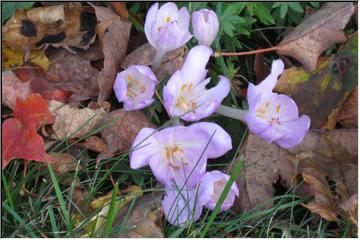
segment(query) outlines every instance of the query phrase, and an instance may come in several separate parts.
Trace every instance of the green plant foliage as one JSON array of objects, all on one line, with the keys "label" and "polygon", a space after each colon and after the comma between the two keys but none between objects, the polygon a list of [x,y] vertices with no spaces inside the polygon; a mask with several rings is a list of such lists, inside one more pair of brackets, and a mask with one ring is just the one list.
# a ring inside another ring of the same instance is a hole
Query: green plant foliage
[{"label": "green plant foliage", "polygon": [[33,6],[34,2],[3,2],[1,5],[2,10],[1,14],[2,14],[1,20],[2,18],[2,24],[9,18],[12,16],[17,9],[24,9],[29,8]]}]

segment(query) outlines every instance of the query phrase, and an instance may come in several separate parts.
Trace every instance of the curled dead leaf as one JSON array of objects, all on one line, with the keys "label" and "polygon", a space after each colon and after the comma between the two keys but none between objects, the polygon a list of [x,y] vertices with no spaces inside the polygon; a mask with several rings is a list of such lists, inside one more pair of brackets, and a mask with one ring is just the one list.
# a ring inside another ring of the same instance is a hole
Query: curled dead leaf
[{"label": "curled dead leaf", "polygon": [[16,99],[18,97],[23,100],[32,93],[30,82],[24,82],[19,79],[14,73],[14,72],[10,70],[7,70],[2,72],[2,104],[12,109],[15,107]]},{"label": "curled dead leaf", "polygon": [[87,108],[79,109],[63,103],[56,101],[49,101],[49,108],[55,117],[55,122],[52,126],[53,132],[52,138],[60,140],[67,137],[72,138],[79,138],[89,133],[94,129],[97,123],[101,120],[103,115],[106,113],[103,109],[99,109],[95,110]]},{"label": "curled dead leaf", "polygon": [[358,126],[358,88],[356,85],[356,87],[351,93],[339,111],[339,113],[337,119],[345,128],[357,128]]},{"label": "curled dead leaf", "polygon": [[[165,56],[161,67],[156,72],[157,77],[160,79],[168,75],[172,75],[173,73],[181,68],[184,62],[187,51],[186,47],[182,47],[175,50],[168,52]],[[134,64],[139,64],[151,66],[153,63],[156,51],[149,43],[146,43],[125,57],[124,61],[122,62],[121,67],[125,69]]]},{"label": "curled dead leaf", "polygon": [[103,51],[104,55],[104,67],[98,76],[98,86],[100,91],[98,97],[98,102],[106,101],[112,91],[113,85],[116,75],[119,70],[120,64],[125,56],[130,35],[131,23],[127,21],[122,20],[119,16],[110,9],[102,7],[93,6],[95,13],[97,17],[100,22],[97,27],[96,31],[102,44]]},{"label": "curled dead leaf", "polygon": [[352,2],[330,2],[325,4],[322,8],[305,19],[286,37],[277,45],[277,53],[295,58],[303,65],[306,71],[313,71],[316,67],[318,58],[322,52],[333,44],[346,41],[346,38],[342,30],[348,22],[354,11],[354,6]]}]

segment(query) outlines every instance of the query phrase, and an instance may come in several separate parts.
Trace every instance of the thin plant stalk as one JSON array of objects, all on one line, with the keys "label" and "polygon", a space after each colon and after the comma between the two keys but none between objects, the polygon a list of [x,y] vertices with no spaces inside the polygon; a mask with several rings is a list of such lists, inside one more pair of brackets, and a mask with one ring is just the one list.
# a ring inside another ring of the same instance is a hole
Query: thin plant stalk
[{"label": "thin plant stalk", "polygon": [[163,59],[166,53],[165,51],[157,50],[156,51],[156,55],[155,53],[154,61],[151,68],[152,68],[153,71],[157,70],[161,65]]},{"label": "thin plant stalk", "polygon": [[223,105],[220,105],[216,111],[216,113],[226,117],[228,117],[239,120],[245,123],[246,123],[246,116],[248,112],[247,110],[237,109]]}]

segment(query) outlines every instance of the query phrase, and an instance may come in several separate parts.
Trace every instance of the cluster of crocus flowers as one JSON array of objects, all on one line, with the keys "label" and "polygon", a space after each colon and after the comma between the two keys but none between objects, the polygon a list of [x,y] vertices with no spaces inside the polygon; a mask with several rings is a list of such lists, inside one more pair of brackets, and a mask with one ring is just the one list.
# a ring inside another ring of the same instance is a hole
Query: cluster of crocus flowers
[{"label": "cluster of crocus flowers", "polygon": [[219,76],[219,81],[217,85],[210,89],[206,89],[206,85],[210,82],[210,78],[206,78],[207,71],[205,67],[209,59],[213,52],[212,49],[204,45],[200,45],[192,48],[189,52],[181,69],[174,73],[164,88],[163,92],[164,96],[164,104],[169,114],[173,117],[179,117],[186,121],[196,121],[209,116],[215,111],[225,97],[229,94],[230,88],[230,81],[224,76]]},{"label": "cluster of crocus flowers", "polygon": [[[169,222],[175,225],[182,225],[192,221],[196,221],[200,217],[203,206],[211,208],[213,201],[217,201],[219,196],[228,180],[228,176],[224,174],[220,175],[217,173],[206,173],[207,160],[220,157],[232,148],[231,138],[227,132],[215,123],[201,122],[186,127],[182,126],[176,126],[167,128],[160,131],[149,128],[145,128],[140,131],[133,143],[132,150],[130,154],[130,164],[131,168],[135,169],[149,165],[156,179],[166,187],[166,195],[163,201],[164,212]],[[234,196],[231,192],[227,198],[222,209],[226,209],[233,204]],[[234,183],[234,194],[238,195],[238,189]],[[198,189],[202,192],[197,196]],[[194,210],[197,213],[191,217]],[[201,198],[201,202],[196,200]],[[207,186],[212,189],[206,189]]]},{"label": "cluster of crocus flowers", "polygon": [[[300,143],[309,129],[311,119],[305,115],[299,117],[298,107],[291,98],[283,94],[273,93],[278,77],[284,71],[284,65],[280,59],[273,62],[271,72],[258,86],[249,83],[247,96],[249,107],[248,111],[222,106],[221,102],[230,92],[230,81],[224,76],[220,76],[217,85],[211,88],[207,88],[211,78],[206,78],[207,73],[206,66],[213,51],[210,46],[216,37],[220,24],[214,11],[203,9],[192,13],[192,23],[194,36],[198,41],[200,45],[193,47],[189,52],[181,69],[174,73],[163,88],[164,105],[170,117],[177,117],[185,121],[197,121],[207,117],[216,112],[223,115],[239,119],[247,124],[251,132],[270,142],[274,142],[285,148],[290,148]],[[162,203],[165,216],[170,223],[176,225],[184,225],[197,220],[201,215],[203,207],[213,210],[230,177],[219,171],[206,172],[206,168],[208,159],[218,158],[227,152],[232,148],[231,138],[227,132],[215,123],[202,122],[186,126],[174,126],[158,131],[151,128],[143,128],[138,134],[134,141],[130,155],[130,165],[133,170],[149,165],[156,179],[165,186],[166,194]],[[145,32],[149,42],[157,51],[152,68],[156,69],[161,63],[161,59],[164,53],[180,47],[188,42],[192,36],[188,30],[190,18],[188,10],[184,7],[179,10],[175,3],[166,3],[160,7],[155,2],[146,15]],[[124,110],[129,111],[141,109],[148,106],[154,101],[153,97],[156,85],[158,81],[156,76],[148,66],[140,65],[132,65],[117,75],[114,85],[114,89],[117,99],[124,104]],[[239,190],[234,182],[221,207],[220,211],[225,211],[233,205],[235,197],[239,195]]]}]

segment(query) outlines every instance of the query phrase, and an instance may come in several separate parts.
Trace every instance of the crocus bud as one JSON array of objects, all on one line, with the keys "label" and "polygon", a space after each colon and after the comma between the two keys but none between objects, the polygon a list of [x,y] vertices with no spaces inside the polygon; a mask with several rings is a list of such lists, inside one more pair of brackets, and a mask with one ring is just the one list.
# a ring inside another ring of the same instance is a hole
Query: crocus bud
[{"label": "crocus bud", "polygon": [[144,108],[150,105],[154,101],[153,97],[156,85],[158,81],[155,75],[149,67],[144,65],[133,65],[128,68],[122,72],[118,73],[113,87],[115,94],[119,102],[124,102],[124,110],[127,111],[136,110]]},{"label": "crocus bud", "polygon": [[210,46],[215,39],[219,29],[219,22],[216,14],[214,11],[206,9],[201,9],[201,10],[193,12],[192,17],[192,22],[194,37],[198,40],[200,45],[205,45]]},{"label": "crocus bud", "polygon": [[153,4],[149,10],[146,16],[145,24],[144,28],[146,36],[150,44],[157,50],[163,52],[171,51],[180,47],[190,40],[192,36],[189,31],[189,27],[190,17],[188,10],[184,7],[179,10],[175,3],[169,2],[163,5],[159,10],[158,3]]}]

